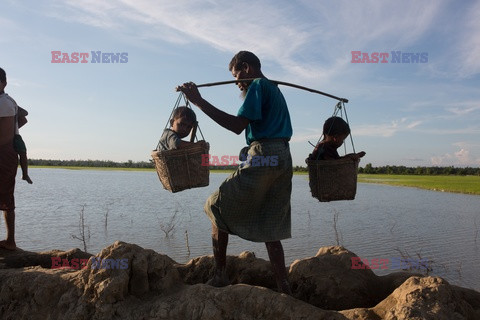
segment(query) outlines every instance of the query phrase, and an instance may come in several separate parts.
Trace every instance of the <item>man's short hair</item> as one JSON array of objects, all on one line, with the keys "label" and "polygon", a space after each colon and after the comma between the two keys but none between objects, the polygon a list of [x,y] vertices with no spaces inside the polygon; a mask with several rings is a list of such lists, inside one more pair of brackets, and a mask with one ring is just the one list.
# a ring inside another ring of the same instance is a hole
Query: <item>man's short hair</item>
[{"label": "man's short hair", "polygon": [[6,82],[6,71],[5,73],[4,69],[0,68],[0,81],[2,82]]},{"label": "man's short hair", "polygon": [[247,63],[251,66],[260,70],[261,68],[261,64],[259,59],[256,55],[251,52],[247,51],[240,51],[234,56],[229,64],[229,71],[232,71],[233,69],[238,70],[242,69],[241,68],[243,63]]}]

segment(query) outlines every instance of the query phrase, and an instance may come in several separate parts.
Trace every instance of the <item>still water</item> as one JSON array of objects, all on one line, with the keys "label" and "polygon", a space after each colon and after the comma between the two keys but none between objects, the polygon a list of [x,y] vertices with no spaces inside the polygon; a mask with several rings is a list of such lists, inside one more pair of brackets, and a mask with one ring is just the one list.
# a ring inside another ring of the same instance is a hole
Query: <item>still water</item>
[{"label": "still water", "polygon": [[[208,195],[214,191],[228,174],[212,173],[209,187],[192,189],[173,194],[163,189],[155,172],[46,169],[33,168],[29,170],[34,185],[29,185],[18,176],[15,195],[17,207],[16,226],[17,245],[24,250],[41,251],[56,249],[66,250],[77,247],[83,249],[83,243],[72,236],[80,236],[79,223],[80,215],[83,211],[87,241],[87,251],[95,254],[118,239],[168,255],[179,263],[184,263],[194,257],[211,254],[211,225],[203,211],[203,205]],[[287,265],[298,259],[314,256],[319,247],[340,244],[364,259],[394,259],[402,255],[430,260],[429,266],[434,270],[429,274],[441,276],[453,284],[480,290],[480,277],[478,270],[480,259],[480,196],[436,192],[417,189],[370,184],[358,184],[356,200],[321,203],[311,197],[306,176],[296,175],[293,179],[292,204],[292,238],[283,242]],[[255,252],[256,256],[268,260],[264,244],[249,242],[233,236],[229,240],[228,254],[234,255],[246,250]],[[393,270],[373,270],[379,275],[397,271]],[[4,221],[0,229],[0,237],[5,237]],[[171,226],[175,227],[166,237],[166,231]]]}]

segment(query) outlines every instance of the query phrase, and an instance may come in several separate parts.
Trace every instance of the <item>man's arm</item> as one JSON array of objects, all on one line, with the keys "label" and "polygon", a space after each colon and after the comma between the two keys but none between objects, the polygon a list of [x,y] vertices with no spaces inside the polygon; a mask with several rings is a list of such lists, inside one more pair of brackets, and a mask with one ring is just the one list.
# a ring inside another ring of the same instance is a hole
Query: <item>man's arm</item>
[{"label": "man's arm", "polygon": [[250,121],[246,118],[232,115],[225,112],[215,107],[206,100],[202,98],[195,84],[191,83],[187,83],[183,85],[176,88],[181,91],[186,95],[188,100],[192,102],[195,105],[213,120],[221,126],[237,134],[242,133],[247,126]]},{"label": "man's arm", "polygon": [[15,116],[11,116],[9,117],[0,117],[0,145],[4,145],[5,144],[13,141],[14,129],[14,125],[15,119],[14,121]]}]

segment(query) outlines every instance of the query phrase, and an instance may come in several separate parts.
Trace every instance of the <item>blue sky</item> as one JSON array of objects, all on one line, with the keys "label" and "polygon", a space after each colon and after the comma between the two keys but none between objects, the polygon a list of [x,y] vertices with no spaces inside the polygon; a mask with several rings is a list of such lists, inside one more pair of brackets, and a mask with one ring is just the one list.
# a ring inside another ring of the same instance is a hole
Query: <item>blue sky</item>
[{"label": "blue sky", "polygon": [[[29,123],[20,131],[28,146],[29,158],[58,159],[92,159],[122,161],[147,161],[164,128],[178,95],[173,89],[182,82],[193,81],[199,84],[233,79],[228,69],[230,58],[240,50],[253,51],[260,57],[264,74],[271,79],[294,83],[350,99],[347,108],[356,150],[368,153],[360,164],[420,166],[480,166],[480,1],[273,1],[157,1],[137,0],[15,1],[5,0],[0,6],[0,66],[6,70],[8,79],[7,93],[30,112]],[[288,103],[294,129],[291,145],[294,165],[302,165],[311,148],[307,141],[316,142],[320,136],[322,124],[333,112],[336,101],[317,94],[286,87],[281,87]],[[211,148],[211,155],[236,155],[245,142],[243,134],[238,136],[220,127],[196,109],[201,129]],[[77,52],[128,53],[128,63],[91,63],[91,53],[87,63],[52,63],[52,51]],[[201,88],[202,95],[213,104],[227,112],[235,114],[242,102],[236,85]],[[352,51],[389,53],[388,63],[352,63]],[[428,54],[428,61],[423,63],[392,63],[391,51]]]}]

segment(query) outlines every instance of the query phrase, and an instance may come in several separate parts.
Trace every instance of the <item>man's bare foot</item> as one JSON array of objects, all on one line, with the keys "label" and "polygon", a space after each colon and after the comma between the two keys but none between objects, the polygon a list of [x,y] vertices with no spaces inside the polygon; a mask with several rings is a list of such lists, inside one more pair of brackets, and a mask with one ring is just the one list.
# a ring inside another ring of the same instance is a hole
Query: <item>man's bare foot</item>
[{"label": "man's bare foot", "polygon": [[216,287],[224,287],[230,285],[230,282],[227,275],[226,270],[221,270],[223,271],[216,271],[214,275],[206,284]]},{"label": "man's bare foot", "polygon": [[15,242],[11,243],[12,242],[7,242],[7,240],[3,240],[1,241],[0,242],[0,249],[12,250],[10,251],[12,251],[17,249],[16,244]]},{"label": "man's bare foot", "polygon": [[21,178],[26,181],[30,184],[34,183],[33,182],[28,175],[25,175]]}]

